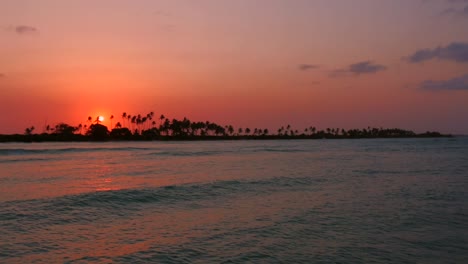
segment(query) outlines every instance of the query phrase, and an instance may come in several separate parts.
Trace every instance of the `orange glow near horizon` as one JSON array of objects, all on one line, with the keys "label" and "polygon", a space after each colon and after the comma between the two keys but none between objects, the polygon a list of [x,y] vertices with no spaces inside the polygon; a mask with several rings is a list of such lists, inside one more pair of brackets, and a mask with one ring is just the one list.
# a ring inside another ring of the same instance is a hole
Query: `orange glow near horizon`
[{"label": "orange glow near horizon", "polygon": [[[95,122],[98,115],[105,117],[102,124],[109,126],[121,121],[121,112],[146,114],[151,111],[178,119],[186,117],[194,121],[210,121],[242,127],[262,127],[272,129],[288,124],[299,129],[313,125],[319,127],[363,128],[368,126],[397,127],[419,131],[436,130],[447,133],[468,133],[468,104],[468,62],[463,58],[434,58],[421,62],[409,62],[408,57],[418,51],[447,47],[453,43],[461,43],[468,47],[468,28],[461,17],[433,16],[444,10],[457,8],[455,1],[427,1],[423,4],[405,0],[385,1],[364,0],[350,1],[293,1],[270,0],[248,1],[204,1],[203,5],[195,1],[95,1],[44,1],[5,1],[0,11],[0,111],[8,114],[0,116],[0,134],[20,133],[32,125],[38,128],[63,122],[73,125],[85,124],[89,114]],[[454,88],[423,89],[425,83],[456,85],[461,80],[465,83]],[[13,29],[22,26],[29,30],[17,31]],[[394,13],[401,14],[395,21]]]}]

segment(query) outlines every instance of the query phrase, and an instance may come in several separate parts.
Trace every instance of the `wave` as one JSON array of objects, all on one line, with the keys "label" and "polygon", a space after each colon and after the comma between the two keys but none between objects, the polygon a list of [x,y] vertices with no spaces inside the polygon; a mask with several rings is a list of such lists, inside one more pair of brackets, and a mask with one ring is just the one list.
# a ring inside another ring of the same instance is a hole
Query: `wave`
[{"label": "wave", "polygon": [[0,222],[9,223],[14,226],[19,222],[40,228],[54,224],[64,224],[72,222],[91,222],[103,217],[124,217],[133,213],[139,213],[149,207],[162,210],[174,207],[188,207],[193,208],[201,205],[200,201],[212,200],[234,195],[255,195],[278,191],[301,190],[314,184],[321,184],[325,179],[279,177],[264,180],[250,181],[231,180],[208,183],[201,183],[165,186],[145,189],[130,189],[96,192],[64,196],[54,198],[19,201],[11,201],[0,203]]},{"label": "wave", "polygon": [[0,164],[3,163],[9,163],[26,162],[45,161],[50,161],[50,159],[44,158],[15,158],[13,159],[8,159],[0,160]]},{"label": "wave", "polygon": [[256,149],[251,152],[271,152],[288,153],[295,153],[306,152],[310,152],[310,150],[301,149],[297,149],[281,148],[262,148],[260,149]]},{"label": "wave", "polygon": [[191,184],[173,185],[144,189],[129,189],[89,193],[77,195],[60,197],[51,201],[54,207],[60,207],[64,206],[69,207],[105,207],[108,205],[126,206],[132,204],[159,203],[170,203],[188,201],[193,201],[205,199],[209,199],[220,196],[229,195],[237,193],[246,193],[253,192],[260,193],[264,191],[270,192],[272,188],[282,188],[301,187],[315,182],[323,182],[323,179],[300,178],[294,178],[281,177],[264,180],[252,181],[231,180],[208,183],[199,183]]},{"label": "wave", "polygon": [[[265,152],[274,153],[293,153],[306,152],[306,150],[299,149],[269,148],[248,149],[211,151],[191,151],[175,150],[167,151],[163,150],[159,151],[155,148],[119,147],[114,148],[70,148],[48,149],[24,149],[20,148],[0,149],[0,156],[12,156],[33,155],[37,154],[48,155],[53,155],[71,153],[107,152],[135,152],[142,151],[144,155],[153,156],[174,156],[178,157],[191,156],[208,156],[233,153],[261,153]],[[148,153],[144,151],[153,151]]]},{"label": "wave", "polygon": [[189,156],[207,156],[218,155],[233,152],[231,151],[157,151],[159,152],[155,152],[145,153],[145,155],[150,156],[178,156],[182,157]]}]

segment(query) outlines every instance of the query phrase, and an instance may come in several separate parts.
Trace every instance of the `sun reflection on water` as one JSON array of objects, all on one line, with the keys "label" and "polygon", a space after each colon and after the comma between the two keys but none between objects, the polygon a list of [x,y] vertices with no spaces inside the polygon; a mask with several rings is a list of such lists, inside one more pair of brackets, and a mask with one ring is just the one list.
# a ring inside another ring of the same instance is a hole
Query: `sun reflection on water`
[{"label": "sun reflection on water", "polygon": [[112,178],[105,178],[104,180],[97,184],[96,191],[110,191],[122,189],[120,187],[112,186],[113,182]]},{"label": "sun reflection on water", "polygon": [[123,188],[114,177],[109,177],[114,173],[114,169],[109,165],[105,163],[97,164],[96,165],[91,173],[89,174],[88,179],[85,184],[92,189],[99,192],[119,190]]}]

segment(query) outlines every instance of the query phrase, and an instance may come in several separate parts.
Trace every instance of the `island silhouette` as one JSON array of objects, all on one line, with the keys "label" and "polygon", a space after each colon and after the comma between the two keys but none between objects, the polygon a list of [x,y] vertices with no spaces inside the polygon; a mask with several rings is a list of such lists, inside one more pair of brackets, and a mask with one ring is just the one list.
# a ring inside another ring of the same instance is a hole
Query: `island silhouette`
[{"label": "island silhouette", "polygon": [[33,126],[25,128],[24,134],[18,134],[0,135],[0,142],[16,142],[93,141],[119,141],[184,140],[229,140],[252,139],[264,140],[283,139],[350,139],[373,138],[416,138],[439,137],[451,137],[453,136],[434,132],[416,133],[412,131],[398,128],[370,128],[358,129],[328,128],[320,130],[313,126],[308,127],[300,131],[291,127],[291,125],[282,126],[273,132],[265,128],[235,128],[231,125],[221,125],[208,121],[192,121],[186,118],[182,120],[170,119],[163,115],[155,117],[153,112],[143,115],[139,114],[133,115],[123,112],[119,120],[113,126],[114,115],[110,116],[111,129],[101,123],[104,119],[101,115],[94,118],[89,116],[86,123],[74,126],[61,122],[54,126],[45,125],[41,133],[34,133],[37,129]]}]

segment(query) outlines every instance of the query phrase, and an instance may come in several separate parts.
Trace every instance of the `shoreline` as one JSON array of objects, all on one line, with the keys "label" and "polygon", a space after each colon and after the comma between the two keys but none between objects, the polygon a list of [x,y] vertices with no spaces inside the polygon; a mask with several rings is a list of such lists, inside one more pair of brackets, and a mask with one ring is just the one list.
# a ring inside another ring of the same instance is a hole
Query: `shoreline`
[{"label": "shoreline", "polygon": [[433,133],[422,133],[424,134],[406,135],[384,136],[354,136],[332,135],[296,135],[292,136],[288,135],[262,135],[258,136],[250,135],[228,136],[165,136],[147,137],[140,135],[134,135],[123,138],[110,136],[105,138],[95,138],[91,136],[75,134],[71,135],[49,134],[44,134],[24,135],[20,134],[4,135],[0,135],[0,143],[29,143],[52,142],[130,142],[153,141],[226,141],[230,140],[234,141],[241,140],[315,140],[328,139],[332,140],[349,139],[391,139],[414,138],[453,138],[458,136]]}]

